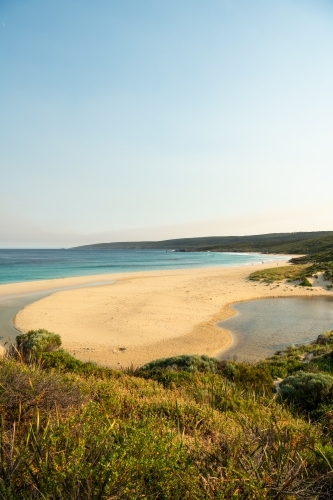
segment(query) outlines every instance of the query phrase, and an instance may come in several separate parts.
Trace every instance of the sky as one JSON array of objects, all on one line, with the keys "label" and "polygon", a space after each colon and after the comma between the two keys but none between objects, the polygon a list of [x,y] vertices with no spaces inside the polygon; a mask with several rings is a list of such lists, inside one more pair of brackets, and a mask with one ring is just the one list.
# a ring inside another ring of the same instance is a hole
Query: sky
[{"label": "sky", "polygon": [[333,2],[324,0],[111,0],[57,0],[0,0],[0,247],[59,247],[110,241],[153,240],[183,237],[254,234],[276,232],[332,230],[333,132]]}]

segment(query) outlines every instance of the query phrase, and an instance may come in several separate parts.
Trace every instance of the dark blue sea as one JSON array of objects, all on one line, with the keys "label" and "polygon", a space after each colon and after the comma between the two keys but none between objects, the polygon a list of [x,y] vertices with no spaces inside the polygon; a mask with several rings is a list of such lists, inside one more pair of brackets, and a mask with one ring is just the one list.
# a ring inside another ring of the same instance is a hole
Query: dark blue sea
[{"label": "dark blue sea", "polygon": [[265,255],[256,253],[227,253],[205,252],[191,252],[187,253],[159,250],[114,249],[110,250],[101,249],[97,250],[69,249],[0,249],[0,284],[47,279],[111,273],[191,268],[236,266],[248,264],[266,263],[275,260],[285,260],[286,256]]}]

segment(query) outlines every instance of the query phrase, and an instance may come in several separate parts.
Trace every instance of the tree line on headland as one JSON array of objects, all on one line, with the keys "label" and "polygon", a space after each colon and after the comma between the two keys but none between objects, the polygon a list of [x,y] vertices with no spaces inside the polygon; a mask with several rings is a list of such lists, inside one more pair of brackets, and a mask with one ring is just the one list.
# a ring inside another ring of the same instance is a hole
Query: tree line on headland
[{"label": "tree line on headland", "polygon": [[275,233],[259,235],[239,236],[218,236],[194,238],[187,238],[158,241],[122,242],[101,243],[76,247],[74,249],[151,249],[172,250],[188,252],[201,252],[205,251],[228,252],[253,252],[270,253],[293,254],[307,254],[311,252],[316,252],[328,250],[333,248],[333,231],[319,231],[314,232]]}]

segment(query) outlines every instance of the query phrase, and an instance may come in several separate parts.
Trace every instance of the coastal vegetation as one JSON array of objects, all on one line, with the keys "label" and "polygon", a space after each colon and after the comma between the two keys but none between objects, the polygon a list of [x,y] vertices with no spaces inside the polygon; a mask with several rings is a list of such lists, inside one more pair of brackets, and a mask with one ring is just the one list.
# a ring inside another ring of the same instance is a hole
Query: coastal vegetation
[{"label": "coastal vegetation", "polygon": [[291,281],[296,280],[300,280],[309,275],[310,265],[304,264],[298,264],[300,265],[288,266],[278,266],[261,270],[255,272],[250,274],[249,279],[253,281],[264,281],[270,283],[276,281],[282,281],[287,280]]},{"label": "coastal vegetation", "polygon": [[331,246],[331,249],[326,251],[311,253],[305,256],[291,259],[291,263],[297,265],[310,264],[309,272],[314,275],[322,271],[325,279],[328,280],[333,281],[333,250]]},{"label": "coastal vegetation", "polygon": [[258,271],[250,274],[249,279],[255,281],[264,281],[270,283],[276,281],[294,281],[301,286],[311,287],[312,285],[308,278],[318,278],[319,273],[322,273],[326,284],[327,288],[331,288],[333,279],[333,250],[325,252],[320,252],[307,255],[303,257],[295,258],[291,259],[292,266],[279,266]]},{"label": "coastal vegetation", "polygon": [[28,332],[29,343],[23,344],[20,338],[0,362],[0,498],[7,499],[196,499],[330,499],[333,486],[333,397],[333,332],[324,333],[312,344],[288,348],[263,361],[254,364],[238,363],[232,359],[222,362],[206,356],[180,356],[152,362],[140,368],[131,367],[124,370],[114,370],[78,361],[62,349],[55,334],[43,330]]}]

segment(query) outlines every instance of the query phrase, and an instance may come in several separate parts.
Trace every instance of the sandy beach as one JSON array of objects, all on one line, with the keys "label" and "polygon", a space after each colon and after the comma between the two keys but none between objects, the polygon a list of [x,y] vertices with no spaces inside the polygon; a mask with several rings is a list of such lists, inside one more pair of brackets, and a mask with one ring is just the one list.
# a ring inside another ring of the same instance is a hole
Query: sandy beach
[{"label": "sandy beach", "polygon": [[[22,309],[15,317],[15,327],[24,332],[33,329],[43,328],[61,335],[64,348],[82,360],[91,360],[110,367],[140,365],[153,359],[181,354],[202,354],[213,355],[229,345],[232,339],[230,333],[216,326],[216,323],[234,314],[228,304],[257,298],[294,296],[333,295],[320,280],[310,289],[296,287],[291,284],[270,285],[246,280],[249,274],[257,270],[275,266],[277,263],[225,268],[173,270],[89,276],[0,285],[0,297],[71,286],[98,285],[57,292]],[[286,265],[280,261],[278,265]]]}]

